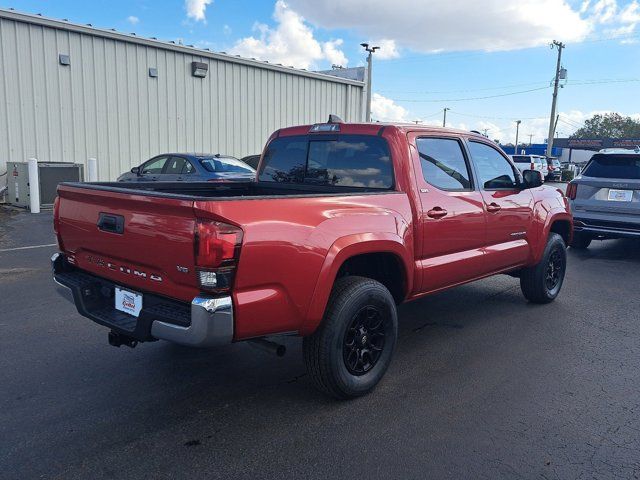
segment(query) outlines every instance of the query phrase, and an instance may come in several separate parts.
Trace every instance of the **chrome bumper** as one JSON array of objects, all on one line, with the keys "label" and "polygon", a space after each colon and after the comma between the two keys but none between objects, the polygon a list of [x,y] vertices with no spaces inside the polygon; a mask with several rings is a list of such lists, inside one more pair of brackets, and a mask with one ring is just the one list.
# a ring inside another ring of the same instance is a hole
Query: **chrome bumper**
[{"label": "chrome bumper", "polygon": [[[175,343],[193,347],[210,347],[228,344],[233,341],[234,327],[234,321],[232,300],[230,296],[219,297],[197,296],[192,301],[190,307],[190,326],[183,326],[159,320],[154,320],[152,316],[148,315],[142,310],[139,319],[145,318],[150,325],[150,329],[145,327],[146,335]],[[66,300],[76,305],[80,314],[96,321],[91,311],[87,310],[82,300],[75,301],[82,298],[81,287],[61,283],[56,277],[57,271],[65,260],[61,253],[55,253],[51,258],[53,274],[57,292]],[[117,330],[117,326],[108,325],[103,321],[98,321],[104,325]],[[126,332],[119,332],[125,335],[130,335]],[[144,341],[144,337],[140,337],[139,341]]]},{"label": "chrome bumper", "polygon": [[160,321],[153,321],[151,328],[151,334],[156,338],[188,346],[199,347],[211,347],[231,343],[233,336],[233,308],[230,296],[216,298],[199,296],[194,298],[191,304],[191,324],[188,328]]}]

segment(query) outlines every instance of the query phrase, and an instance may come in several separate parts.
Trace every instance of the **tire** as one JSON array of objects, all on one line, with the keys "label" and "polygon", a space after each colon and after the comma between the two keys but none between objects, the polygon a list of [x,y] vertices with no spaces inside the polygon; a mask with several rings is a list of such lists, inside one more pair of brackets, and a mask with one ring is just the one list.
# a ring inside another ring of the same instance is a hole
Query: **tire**
[{"label": "tire", "polygon": [[307,370],[314,384],[320,391],[339,399],[355,398],[371,391],[383,377],[391,361],[397,338],[397,315],[395,302],[388,289],[377,281],[365,277],[351,276],[337,280],[330,297],[323,321],[314,334],[304,338],[303,343],[304,358]]},{"label": "tire", "polygon": [[521,289],[526,299],[533,303],[544,304],[552,302],[558,295],[561,289],[566,271],[566,246],[562,237],[555,233],[550,233],[541,259],[539,263],[531,267],[523,269],[521,274],[520,281]]},{"label": "tire", "polygon": [[590,235],[580,232],[575,232],[570,246],[575,249],[584,249],[588,248],[593,239]]}]

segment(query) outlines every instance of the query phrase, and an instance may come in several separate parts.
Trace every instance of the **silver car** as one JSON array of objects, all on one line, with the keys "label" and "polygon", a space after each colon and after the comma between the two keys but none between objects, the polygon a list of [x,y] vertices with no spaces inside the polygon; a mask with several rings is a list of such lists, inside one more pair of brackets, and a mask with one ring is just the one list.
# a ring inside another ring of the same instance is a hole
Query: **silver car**
[{"label": "silver car", "polygon": [[567,186],[567,195],[570,200],[571,209],[574,219],[574,237],[571,247],[576,248],[587,248],[593,239],[630,238],[640,239],[640,150],[605,149],[593,155],[580,175]]}]

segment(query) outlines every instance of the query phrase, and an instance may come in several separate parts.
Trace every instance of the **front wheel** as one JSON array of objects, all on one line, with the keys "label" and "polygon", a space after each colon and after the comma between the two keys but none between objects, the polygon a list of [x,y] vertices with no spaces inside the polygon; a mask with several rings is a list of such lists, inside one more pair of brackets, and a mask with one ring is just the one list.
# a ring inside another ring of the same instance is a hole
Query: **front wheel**
[{"label": "front wheel", "polygon": [[542,258],[539,263],[533,266],[522,270],[520,278],[521,289],[525,297],[532,303],[549,303],[557,297],[561,289],[566,271],[566,246],[562,237],[555,233],[550,233]]},{"label": "front wheel", "polygon": [[390,364],[397,337],[397,315],[395,303],[388,289],[378,282],[368,278],[353,276],[339,279],[334,286],[323,321],[315,333],[303,339],[304,359],[309,375],[318,389],[334,397],[341,399],[352,398],[366,394],[378,384]]}]

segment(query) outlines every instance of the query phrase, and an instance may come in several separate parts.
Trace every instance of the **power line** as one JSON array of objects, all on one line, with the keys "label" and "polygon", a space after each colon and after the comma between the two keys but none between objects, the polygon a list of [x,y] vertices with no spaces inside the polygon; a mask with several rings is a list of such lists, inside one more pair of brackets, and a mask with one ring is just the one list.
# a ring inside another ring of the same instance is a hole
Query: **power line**
[{"label": "power line", "polygon": [[549,89],[551,87],[547,85],[547,86],[530,89],[519,91],[500,94],[476,97],[459,98],[437,99],[393,99],[394,101],[401,102],[419,103],[442,102],[450,102],[465,101],[478,100],[502,97],[521,94],[526,93],[543,90]]},{"label": "power line", "polygon": [[533,120],[544,119],[548,118],[547,116],[527,117],[509,117],[489,116],[464,113],[456,111],[450,110],[449,113],[461,116],[475,118],[494,120],[514,120],[518,119],[525,120]]},{"label": "power line", "polygon": [[[383,89],[377,91],[385,93],[425,94],[436,94],[461,93],[481,91],[498,90],[509,88],[522,87],[538,85],[549,85],[549,80],[540,81],[525,83],[505,85],[472,89],[464,89],[432,91],[423,90],[421,91],[394,90]],[[594,79],[572,80],[567,80],[566,85],[577,86],[597,84],[618,83],[638,82],[640,79],[636,78],[629,78],[627,79]]]}]

